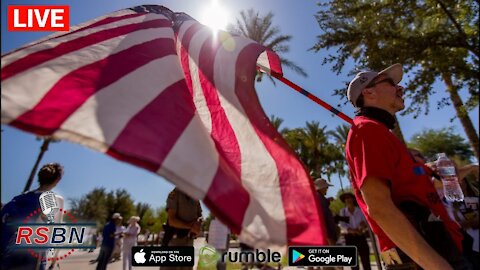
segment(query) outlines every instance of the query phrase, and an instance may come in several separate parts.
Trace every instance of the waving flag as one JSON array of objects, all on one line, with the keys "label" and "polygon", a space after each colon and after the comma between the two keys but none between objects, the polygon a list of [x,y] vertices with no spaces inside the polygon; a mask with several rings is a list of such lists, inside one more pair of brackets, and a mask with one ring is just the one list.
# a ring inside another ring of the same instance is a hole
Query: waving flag
[{"label": "waving flag", "polygon": [[260,106],[254,87],[257,58],[259,69],[281,75],[278,56],[251,40],[221,32],[213,34],[212,30],[200,24],[184,13],[175,13],[162,6],[139,6],[134,8],[122,10],[77,26],[67,33],[58,33],[2,56],[1,122],[25,131],[78,143],[161,175],[193,197],[203,200],[210,210],[239,235],[241,241],[258,248],[285,249],[286,245],[317,245],[326,243],[324,225],[311,181],[301,164],[271,124]]}]

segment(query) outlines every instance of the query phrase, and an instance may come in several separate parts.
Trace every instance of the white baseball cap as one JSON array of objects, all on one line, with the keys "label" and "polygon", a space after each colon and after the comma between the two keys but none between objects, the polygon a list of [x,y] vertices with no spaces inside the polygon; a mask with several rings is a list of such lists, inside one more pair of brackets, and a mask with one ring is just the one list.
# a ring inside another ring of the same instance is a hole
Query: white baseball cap
[{"label": "white baseball cap", "polygon": [[348,87],[347,94],[348,100],[352,103],[354,107],[357,107],[356,103],[358,98],[362,92],[362,90],[366,88],[369,83],[374,79],[380,75],[385,74],[390,78],[397,84],[402,80],[403,74],[403,68],[401,64],[397,63],[379,72],[373,71],[363,71],[358,73],[355,77],[350,83]]}]

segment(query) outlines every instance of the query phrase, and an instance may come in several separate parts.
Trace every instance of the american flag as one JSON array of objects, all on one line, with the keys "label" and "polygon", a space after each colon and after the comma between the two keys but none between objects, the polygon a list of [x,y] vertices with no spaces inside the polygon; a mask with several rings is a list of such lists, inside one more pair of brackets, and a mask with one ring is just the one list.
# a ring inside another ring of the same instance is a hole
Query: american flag
[{"label": "american flag", "polygon": [[164,7],[150,5],[121,10],[74,27],[68,32],[58,33],[1,56],[1,122],[38,135],[48,136],[81,144],[121,160],[159,174],[193,197],[204,201],[211,211],[237,234],[242,242],[255,247],[285,250],[287,245],[320,245],[326,243],[325,227],[312,182],[302,165],[269,121],[261,107],[254,88],[254,79],[257,67],[268,72],[281,73],[278,56],[264,47],[244,37],[234,36],[221,31],[216,34],[184,13],[175,13]]}]

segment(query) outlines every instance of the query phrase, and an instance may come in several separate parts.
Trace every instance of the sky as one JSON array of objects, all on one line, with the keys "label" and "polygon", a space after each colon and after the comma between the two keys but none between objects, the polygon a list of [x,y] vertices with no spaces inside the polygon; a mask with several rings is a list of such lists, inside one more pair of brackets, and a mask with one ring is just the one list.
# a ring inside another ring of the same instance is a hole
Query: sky
[{"label": "sky", "polygon": [[[319,10],[318,1],[304,0],[293,1],[283,0],[219,0],[219,4],[225,11],[225,20],[233,24],[240,11],[253,8],[264,15],[271,11],[274,13],[273,23],[279,26],[282,32],[293,37],[290,43],[290,52],[284,55],[303,68],[310,75],[304,79],[284,67],[284,76],[296,83],[333,106],[343,103],[338,96],[332,96],[333,90],[343,87],[351,78],[346,73],[355,66],[350,60],[342,73],[338,75],[330,70],[331,65],[322,65],[323,58],[328,54],[324,51],[316,52],[309,50],[314,44],[321,31],[313,15]],[[70,199],[78,199],[96,187],[105,187],[108,191],[123,188],[131,194],[134,201],[147,203],[156,208],[164,206],[168,194],[174,186],[165,179],[147,171],[78,145],[62,141],[50,145],[42,160],[41,164],[49,162],[59,162],[65,166],[64,177],[54,191],[66,198],[68,208]],[[162,0],[137,1],[117,0],[113,1],[85,0],[80,1],[58,0],[12,1],[1,1],[1,50],[3,54],[49,34],[44,32],[9,32],[6,28],[6,11],[8,5],[70,5],[70,25],[75,25],[120,9],[127,8],[143,4],[154,4],[163,5],[176,12],[184,12],[203,23],[213,17],[206,15],[212,0]],[[330,130],[345,122],[305,97],[277,81],[276,86],[267,79],[255,85],[263,108],[267,115],[274,115],[284,120],[282,127],[296,128],[305,126],[306,121],[318,121]],[[1,202],[5,203],[22,192],[33,165],[37,157],[42,142],[33,135],[2,124],[1,141]],[[422,115],[415,120],[411,115],[399,116],[400,125],[407,142],[415,134],[426,128],[438,129],[452,126],[455,132],[466,137],[458,119],[450,120],[455,114],[453,107],[447,107],[437,111],[435,103],[445,95],[437,94],[431,97],[433,106],[429,115]],[[340,188],[339,178],[334,176],[331,180],[334,187],[329,189],[327,196],[335,196]],[[350,117],[354,116],[353,107],[347,104],[338,108]],[[478,133],[478,107],[469,114]],[[443,84],[436,82],[435,87],[438,93],[443,93],[445,88]],[[465,98],[464,89],[460,94]],[[343,178],[343,186],[347,184]],[[407,107],[410,101],[406,99]],[[32,188],[36,188],[35,182]]]}]

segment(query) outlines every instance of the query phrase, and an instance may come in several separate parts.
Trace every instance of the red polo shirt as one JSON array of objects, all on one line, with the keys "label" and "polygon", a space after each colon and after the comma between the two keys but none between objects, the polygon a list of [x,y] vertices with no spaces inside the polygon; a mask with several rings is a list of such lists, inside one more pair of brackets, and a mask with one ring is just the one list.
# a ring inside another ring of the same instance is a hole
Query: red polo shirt
[{"label": "red polo shirt", "polygon": [[412,201],[429,208],[434,215],[439,216],[446,226],[457,246],[461,250],[462,235],[459,226],[450,219],[430,179],[420,164],[414,162],[407,149],[387,128],[384,124],[372,119],[362,116],[354,118],[354,123],[349,133],[346,146],[346,157],[352,178],[352,183],[358,203],[378,239],[382,252],[396,246],[387,236],[372,218],[368,215],[367,206],[361,194],[360,189],[365,179],[370,176],[386,180],[390,186],[392,201],[397,205],[404,201]]}]

